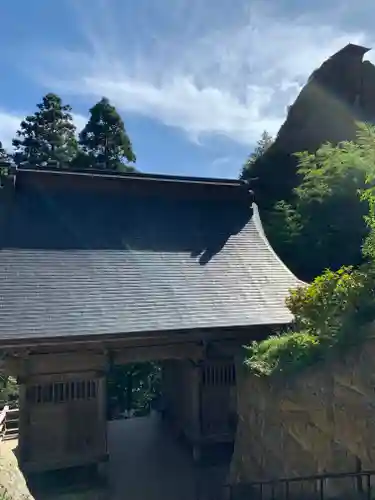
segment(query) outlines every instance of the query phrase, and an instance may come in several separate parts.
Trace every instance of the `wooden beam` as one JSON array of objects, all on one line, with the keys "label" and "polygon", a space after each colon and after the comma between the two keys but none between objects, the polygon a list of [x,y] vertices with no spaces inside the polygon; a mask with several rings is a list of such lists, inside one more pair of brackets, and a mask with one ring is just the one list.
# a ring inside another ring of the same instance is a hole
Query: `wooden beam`
[{"label": "wooden beam", "polygon": [[100,335],[83,335],[59,337],[54,336],[29,339],[22,338],[14,339],[4,339],[0,338],[0,349],[18,351],[22,349],[30,349],[34,352],[43,352],[86,349],[96,349],[104,346],[109,349],[120,347],[130,344],[135,345],[139,345],[143,343],[157,344],[166,343],[210,341],[233,338],[246,339],[247,344],[252,340],[257,340],[265,338],[270,334],[277,325],[264,325],[262,326],[252,326],[213,328],[192,329],[174,330],[163,330],[144,332],[129,332],[120,334]]},{"label": "wooden beam", "polygon": [[[96,371],[105,371],[106,367],[106,356],[104,352],[99,352],[84,350],[76,352],[50,353],[48,354],[31,354],[28,359],[28,375],[30,376],[48,374],[77,372]],[[12,359],[13,369],[20,369],[22,365],[22,360]]]},{"label": "wooden beam", "polygon": [[63,383],[67,382],[80,380],[80,381],[97,379],[102,377],[102,372],[94,371],[75,371],[77,372],[53,373],[35,374],[29,375],[26,381],[28,385],[46,384],[51,383]]},{"label": "wooden beam", "polygon": [[20,357],[16,356],[12,357],[9,356],[4,359],[1,364],[1,372],[7,375],[14,376],[12,377],[17,377],[21,374],[23,361]]},{"label": "wooden beam", "polygon": [[135,362],[158,361],[169,359],[192,359],[197,360],[202,358],[204,354],[203,346],[191,343],[184,343],[182,344],[159,345],[155,346],[132,347],[116,350],[113,351],[113,363],[116,365],[126,364]]},{"label": "wooden beam", "polygon": [[244,339],[230,339],[231,340],[214,341],[208,345],[208,348],[220,355],[224,355],[230,357],[234,356],[238,354],[242,351],[243,345],[247,345],[245,341],[244,343]]}]

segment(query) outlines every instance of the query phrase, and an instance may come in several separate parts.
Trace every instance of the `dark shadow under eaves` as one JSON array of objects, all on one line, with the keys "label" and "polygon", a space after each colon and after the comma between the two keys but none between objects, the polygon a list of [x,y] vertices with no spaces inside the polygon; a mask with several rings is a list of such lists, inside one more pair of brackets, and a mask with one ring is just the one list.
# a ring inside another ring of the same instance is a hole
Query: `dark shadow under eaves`
[{"label": "dark shadow under eaves", "polygon": [[212,258],[222,250],[230,237],[241,232],[241,231],[251,219],[253,215],[252,203],[248,206],[238,205],[229,208],[221,213],[214,223],[214,227],[212,227],[213,219],[202,219],[204,238],[201,239],[205,242],[204,246],[191,252],[191,258],[198,258],[199,265],[205,265],[210,262]]}]

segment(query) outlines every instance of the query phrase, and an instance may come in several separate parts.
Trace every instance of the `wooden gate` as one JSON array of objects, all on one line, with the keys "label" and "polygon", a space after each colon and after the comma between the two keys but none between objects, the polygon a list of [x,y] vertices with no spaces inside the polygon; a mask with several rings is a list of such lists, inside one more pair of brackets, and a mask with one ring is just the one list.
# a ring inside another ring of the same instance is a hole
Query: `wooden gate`
[{"label": "wooden gate", "polygon": [[25,465],[29,463],[32,468],[38,469],[38,464],[42,465],[49,464],[52,469],[67,463],[73,465],[83,463],[89,463],[93,457],[98,457],[106,451],[106,435],[104,402],[100,396],[100,390],[103,385],[101,378],[87,377],[73,378],[35,383],[26,387],[26,397],[23,423],[24,427],[22,449],[22,461]]}]

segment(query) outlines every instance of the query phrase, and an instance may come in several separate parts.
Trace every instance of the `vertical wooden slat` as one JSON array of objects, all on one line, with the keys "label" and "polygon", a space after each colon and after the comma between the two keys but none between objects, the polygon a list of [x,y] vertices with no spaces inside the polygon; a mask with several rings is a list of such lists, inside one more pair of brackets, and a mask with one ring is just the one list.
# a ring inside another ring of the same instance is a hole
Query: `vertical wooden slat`
[{"label": "vertical wooden slat", "polygon": [[275,497],[275,483],[272,483],[271,486],[271,498],[272,500],[276,500]]},{"label": "vertical wooden slat", "polygon": [[367,474],[366,478],[367,488],[367,499],[370,500],[371,500],[372,496],[371,485],[371,478],[370,474]]},{"label": "vertical wooden slat", "polygon": [[322,477],[319,481],[319,488],[320,500],[324,500],[324,480]]},{"label": "vertical wooden slat", "polygon": [[289,485],[289,481],[286,481],[285,484],[285,500],[289,500],[289,491],[290,493]]},{"label": "vertical wooden slat", "polygon": [[28,459],[29,453],[29,444],[30,438],[29,434],[30,420],[30,413],[32,405],[34,401],[28,401],[27,396],[28,388],[34,396],[35,392],[31,386],[29,389],[25,383],[21,383],[19,387],[19,439],[18,446],[19,460],[21,465]]}]

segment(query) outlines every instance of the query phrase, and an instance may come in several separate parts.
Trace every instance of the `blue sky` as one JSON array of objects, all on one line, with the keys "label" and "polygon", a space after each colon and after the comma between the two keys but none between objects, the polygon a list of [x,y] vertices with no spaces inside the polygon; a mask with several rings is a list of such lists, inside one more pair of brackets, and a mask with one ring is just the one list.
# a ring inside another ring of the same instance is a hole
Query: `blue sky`
[{"label": "blue sky", "polygon": [[[103,96],[107,96],[116,106],[123,117],[137,157],[137,167],[143,172],[152,172],[224,177],[236,177],[243,162],[264,129],[275,135],[285,116],[286,110],[311,72],[327,57],[349,42],[375,47],[373,24],[375,17],[375,3],[371,0],[338,0],[307,2],[296,0],[270,0],[264,1],[230,0],[1,0],[0,52],[2,67],[0,83],[0,140],[8,147],[22,117],[35,111],[36,104],[46,92],[56,92],[68,103],[72,105],[78,130],[85,122],[88,108]],[[368,57],[375,60],[371,51]]]}]

